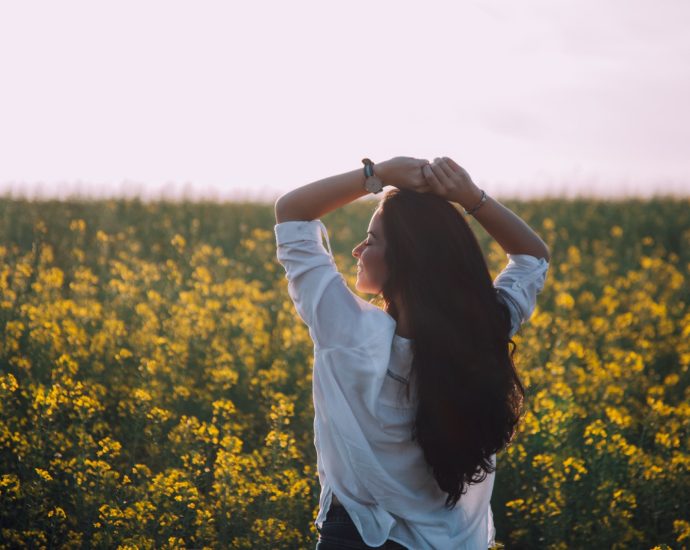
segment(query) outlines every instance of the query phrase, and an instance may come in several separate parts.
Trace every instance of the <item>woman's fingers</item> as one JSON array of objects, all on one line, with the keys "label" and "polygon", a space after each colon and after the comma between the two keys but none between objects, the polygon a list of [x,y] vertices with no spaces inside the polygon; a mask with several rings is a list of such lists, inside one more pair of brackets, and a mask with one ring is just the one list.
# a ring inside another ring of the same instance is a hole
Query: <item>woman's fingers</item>
[{"label": "woman's fingers", "polygon": [[460,180],[464,184],[470,182],[471,184],[472,179],[468,172],[461,166],[451,159],[447,157],[442,157],[447,161],[447,165],[453,169],[454,173]]},{"label": "woman's fingers", "polygon": [[[437,165],[441,170],[444,175],[450,180],[454,177],[456,172],[449,165],[449,163],[444,159],[448,158],[446,157],[436,159]],[[449,181],[450,184],[453,181]]]},{"label": "woman's fingers", "polygon": [[456,172],[461,172],[462,168],[453,160],[448,157],[443,157],[443,159],[447,162],[448,166]]},{"label": "woman's fingers", "polygon": [[463,197],[471,192],[471,187],[476,187],[472,181],[468,173],[459,165],[447,157],[437,157],[432,164],[427,165],[422,168],[422,172],[432,192],[437,195],[447,200],[463,203],[457,197]]},{"label": "woman's fingers", "polygon": [[[419,172],[415,173],[414,181],[415,180],[414,188],[416,191],[424,193],[430,190],[428,181],[425,176],[425,167],[429,165],[429,161],[425,159],[420,159],[418,164]],[[421,177],[419,176],[421,173]]]},{"label": "woman's fingers", "polygon": [[442,197],[446,197],[447,191],[445,182],[446,178],[445,174],[440,167],[436,166],[436,160],[434,163],[424,166],[423,173],[429,185],[434,193]]},{"label": "woman's fingers", "polygon": [[448,167],[443,159],[437,157],[434,161],[433,167],[434,173],[441,184],[447,189],[452,187],[453,183],[452,178],[454,174],[453,170]]}]

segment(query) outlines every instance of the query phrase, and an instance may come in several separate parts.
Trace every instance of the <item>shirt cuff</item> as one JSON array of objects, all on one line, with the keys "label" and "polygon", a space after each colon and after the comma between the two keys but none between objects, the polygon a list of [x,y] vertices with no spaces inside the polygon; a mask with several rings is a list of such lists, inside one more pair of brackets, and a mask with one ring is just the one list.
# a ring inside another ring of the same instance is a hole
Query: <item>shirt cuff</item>
[{"label": "shirt cuff", "polygon": [[311,221],[293,220],[287,221],[275,224],[274,229],[277,245],[287,244],[292,242],[305,241],[315,241],[323,244],[322,235],[326,237],[327,247],[328,252],[331,253],[330,244],[327,229],[320,219],[310,220]]},{"label": "shirt cuff", "polygon": [[302,240],[319,240],[320,225],[319,227],[320,220],[303,221],[297,220],[277,223],[274,228],[277,243],[280,244]]},{"label": "shirt cuff", "polygon": [[511,260],[518,265],[526,267],[536,267],[550,264],[544,257],[538,258],[528,254],[512,254],[508,253],[507,257],[510,262]]}]

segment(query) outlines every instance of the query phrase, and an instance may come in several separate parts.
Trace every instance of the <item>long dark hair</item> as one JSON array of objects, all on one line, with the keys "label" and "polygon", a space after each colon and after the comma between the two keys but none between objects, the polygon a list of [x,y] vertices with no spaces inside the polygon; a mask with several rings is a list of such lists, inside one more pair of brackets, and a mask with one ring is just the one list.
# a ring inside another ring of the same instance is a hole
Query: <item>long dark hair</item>
[{"label": "long dark hair", "polygon": [[412,348],[413,354],[410,383],[416,383],[417,410],[411,438],[417,440],[440,488],[448,494],[445,505],[451,510],[471,483],[481,482],[496,469],[490,457],[511,443],[519,421],[525,392],[513,362],[516,343],[509,337],[510,317],[508,309],[498,298],[485,259],[474,234],[457,206],[436,195],[395,188],[386,193],[379,204],[386,246],[385,256],[389,277],[380,291],[387,311],[395,320],[399,318],[394,298],[398,296],[406,313],[413,339]]}]

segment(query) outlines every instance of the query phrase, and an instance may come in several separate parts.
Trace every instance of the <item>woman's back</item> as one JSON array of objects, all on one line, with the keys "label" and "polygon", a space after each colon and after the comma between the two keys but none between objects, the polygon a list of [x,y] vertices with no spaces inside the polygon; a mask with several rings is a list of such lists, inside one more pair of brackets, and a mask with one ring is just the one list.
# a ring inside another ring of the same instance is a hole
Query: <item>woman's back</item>
[{"label": "woman's back", "polygon": [[[289,291],[298,312],[309,328],[315,347],[313,390],[315,417],[314,425],[318,472],[321,484],[320,509],[315,522],[320,528],[329,509],[334,492],[368,545],[377,546],[391,538],[410,548],[484,548],[492,543],[494,534],[490,505],[494,476],[492,472],[481,482],[470,485],[452,510],[444,506],[447,497],[434,478],[420,446],[411,436],[416,410],[414,387],[410,388],[408,401],[405,385],[415,383],[410,375],[413,341],[396,335],[396,321],[383,310],[363,300],[350,291],[321,240],[322,233],[329,239],[324,225],[319,220],[282,222],[275,226],[279,260],[285,268]],[[524,255],[509,255],[509,263],[496,279],[496,291],[511,312],[511,336],[534,309],[537,294],[543,285],[548,264],[546,260]]]}]

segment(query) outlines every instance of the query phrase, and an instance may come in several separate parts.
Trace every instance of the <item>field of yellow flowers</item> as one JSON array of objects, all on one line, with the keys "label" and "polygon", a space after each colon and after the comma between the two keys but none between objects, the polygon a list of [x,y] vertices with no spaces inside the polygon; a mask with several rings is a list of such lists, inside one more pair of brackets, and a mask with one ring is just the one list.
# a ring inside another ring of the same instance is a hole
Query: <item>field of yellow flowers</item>
[{"label": "field of yellow flowers", "polygon": [[[128,548],[313,548],[319,489],[313,447],[311,385],[312,343],[288,296],[284,272],[275,256],[273,205],[194,203],[143,203],[137,200],[41,202],[1,199],[0,206],[0,547]],[[514,443],[497,457],[498,472],[492,501],[498,541],[507,548],[686,548],[690,543],[690,200],[673,199],[604,201],[544,199],[525,202],[503,201],[538,231],[552,251],[550,273],[532,318],[516,336],[516,364],[527,386],[524,417]],[[353,290],[356,272],[351,250],[364,236],[374,204],[359,200],[323,217],[338,265]],[[506,262],[505,254],[474,219],[470,218],[494,277]]]}]

